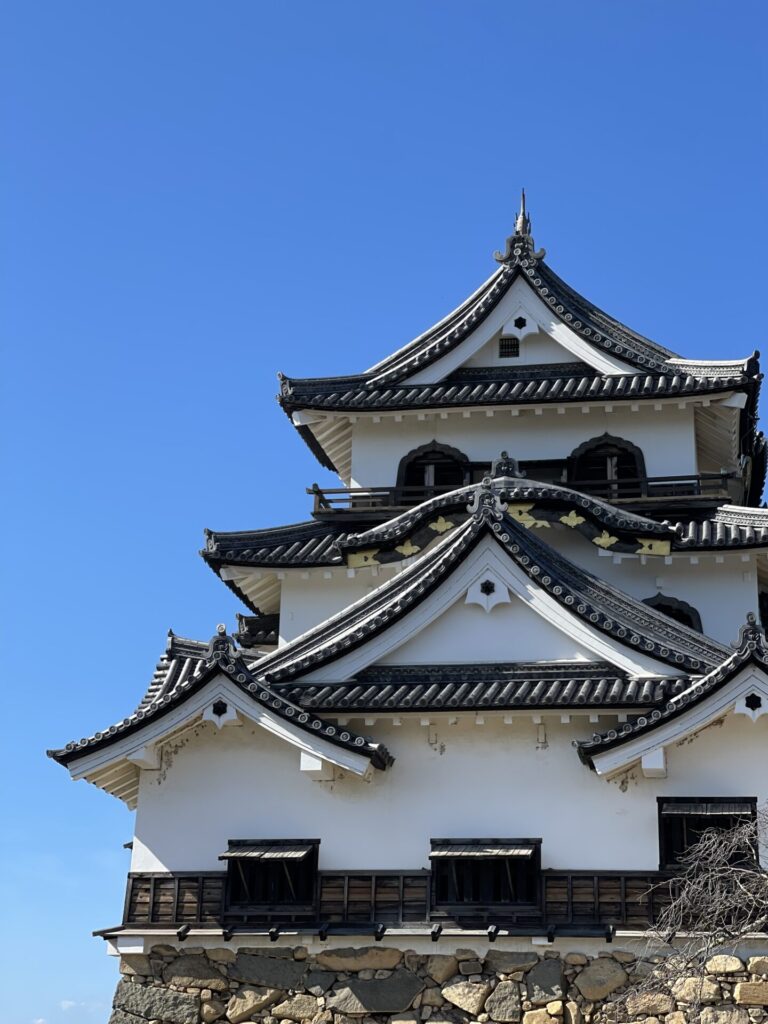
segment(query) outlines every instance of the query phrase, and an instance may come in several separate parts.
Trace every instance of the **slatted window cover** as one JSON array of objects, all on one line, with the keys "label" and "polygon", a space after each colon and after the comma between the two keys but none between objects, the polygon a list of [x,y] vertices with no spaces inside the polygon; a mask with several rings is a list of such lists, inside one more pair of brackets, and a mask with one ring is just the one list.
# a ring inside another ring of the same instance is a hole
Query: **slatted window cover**
[{"label": "slatted window cover", "polygon": [[528,858],[532,857],[535,851],[535,846],[531,845],[511,844],[485,844],[459,845],[434,843],[429,858],[448,857],[460,858],[489,857],[515,857]]},{"label": "slatted window cover", "polygon": [[310,844],[283,845],[261,844],[249,844],[245,845],[232,846],[219,856],[219,860],[244,859],[277,860],[303,860],[314,847]]},{"label": "slatted window cover", "polygon": [[697,802],[662,803],[661,815],[690,815],[713,816],[738,815],[751,815],[755,806],[749,802]]}]

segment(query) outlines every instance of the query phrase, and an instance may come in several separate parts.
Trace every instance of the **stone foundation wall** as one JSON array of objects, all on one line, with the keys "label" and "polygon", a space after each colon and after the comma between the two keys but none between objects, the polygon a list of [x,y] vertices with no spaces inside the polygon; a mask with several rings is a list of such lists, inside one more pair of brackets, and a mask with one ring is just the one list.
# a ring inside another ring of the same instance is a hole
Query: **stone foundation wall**
[{"label": "stone foundation wall", "polygon": [[[632,989],[648,975],[651,966],[632,953],[618,950],[592,957],[581,953],[509,952],[491,947],[480,953],[468,949],[449,954],[424,955],[380,945],[360,948],[329,948],[310,955],[305,947],[183,948],[157,944],[146,954],[124,955],[110,1024],[239,1024],[248,1020],[265,1024],[423,1024],[597,1024],[604,1020],[650,1024],[760,1024],[768,1019],[768,956],[717,956],[708,962],[706,978],[681,979],[671,991],[632,994]],[[611,1010],[611,1003],[627,992],[629,997]],[[694,1008],[698,987],[700,1009]]]}]

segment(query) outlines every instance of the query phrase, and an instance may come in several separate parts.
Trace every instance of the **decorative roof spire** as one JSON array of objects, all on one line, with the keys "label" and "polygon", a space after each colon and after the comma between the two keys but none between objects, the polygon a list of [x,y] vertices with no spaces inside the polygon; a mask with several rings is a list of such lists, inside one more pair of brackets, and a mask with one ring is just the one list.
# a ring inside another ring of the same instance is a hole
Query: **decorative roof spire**
[{"label": "decorative roof spire", "polygon": [[526,211],[526,199],[524,187],[521,191],[521,196],[520,209],[515,222],[515,235],[531,236],[531,221]]},{"label": "decorative roof spire", "polygon": [[531,219],[527,212],[525,190],[521,189],[520,208],[515,220],[514,234],[507,238],[504,252],[498,251],[493,254],[496,261],[502,263],[517,263],[521,258],[532,259],[542,259],[545,255],[545,249],[534,252],[534,241],[531,234]]}]

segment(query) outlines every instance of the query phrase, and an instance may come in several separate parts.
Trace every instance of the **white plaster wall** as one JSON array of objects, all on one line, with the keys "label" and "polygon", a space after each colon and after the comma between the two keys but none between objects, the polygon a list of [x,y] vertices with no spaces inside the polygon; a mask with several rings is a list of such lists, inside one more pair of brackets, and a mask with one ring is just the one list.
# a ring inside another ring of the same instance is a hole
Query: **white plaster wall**
[{"label": "white plaster wall", "polygon": [[565,458],[579,445],[606,432],[632,442],[642,450],[648,475],[657,476],[695,474],[697,469],[693,406],[680,407],[664,405],[662,413],[640,405],[635,413],[624,407],[615,407],[611,413],[598,408],[584,412],[580,406],[565,407],[562,415],[553,408],[545,408],[539,417],[530,409],[513,416],[509,410],[501,410],[488,417],[485,410],[476,411],[466,418],[459,414],[451,414],[444,420],[437,414],[426,414],[422,421],[406,415],[399,424],[389,417],[376,424],[371,419],[361,418],[352,427],[352,487],[390,486],[395,484],[400,460],[412,450],[434,440],[459,449],[473,461],[493,461],[503,449],[518,460]]},{"label": "white plaster wall", "polygon": [[380,660],[380,664],[434,664],[437,657],[446,664],[470,664],[478,661],[478,652],[482,652],[482,660],[487,662],[522,661],[595,661],[594,655],[529,608],[514,594],[508,602],[496,605],[490,612],[476,604],[465,604],[462,594],[454,605],[414,637]]},{"label": "white plaster wall", "polygon": [[[669,565],[663,557],[624,558],[617,564],[611,555],[603,555],[597,547],[575,531],[553,527],[546,531],[545,542],[574,562],[640,600],[660,593],[688,602],[700,612],[704,633],[725,644],[735,641],[748,613],[758,611],[757,554],[753,552],[728,553],[721,551],[673,556]],[[281,602],[281,643],[288,642],[382,585],[400,570],[400,564],[379,569],[359,568],[351,578],[344,569],[334,569],[328,579],[325,574],[330,570],[288,570],[282,583]],[[536,643],[540,642],[520,631],[515,642],[515,659],[523,660],[516,643]],[[478,616],[486,615],[478,606],[474,608]]]},{"label": "white plaster wall", "polygon": [[[499,342],[501,330],[495,336],[468,359],[464,365],[468,367],[493,367],[500,366],[513,370],[517,367],[534,365],[560,363],[571,363],[577,361],[574,353],[565,348],[544,332],[529,334],[520,338],[519,356],[515,358],[500,358],[499,353]],[[520,331],[512,331],[513,336],[520,337]]]},{"label": "white plaster wall", "polygon": [[286,572],[281,591],[280,620],[280,642],[285,643],[300,635],[377,588],[394,574],[389,570],[381,571],[375,577],[372,570],[356,571],[352,577],[348,577],[345,570],[332,570],[331,578],[326,578],[321,570],[304,571],[300,570],[290,570]]},{"label": "white plaster wall", "polygon": [[[230,838],[321,838],[320,867],[324,869],[408,869],[428,866],[429,837],[540,837],[545,868],[653,870],[658,867],[657,796],[756,796],[761,803],[768,799],[768,715],[753,723],[744,716],[728,716],[723,724],[705,729],[697,738],[668,750],[668,778],[646,779],[634,771],[624,783],[604,781],[580,763],[570,741],[588,736],[596,728],[583,716],[564,726],[557,716],[545,718],[545,734],[522,712],[510,726],[490,715],[481,726],[466,718],[451,726],[448,715],[438,716],[429,728],[419,725],[419,716],[405,717],[400,728],[382,720],[365,731],[386,744],[397,759],[393,767],[365,781],[346,776],[331,783],[314,781],[299,771],[298,751],[254,725],[218,730],[210,723],[196,728],[164,762],[163,772],[142,772],[131,870],[220,870],[219,856]],[[601,717],[601,730],[613,722],[609,717]],[[351,727],[364,728],[361,721],[352,719]]]},{"label": "white plaster wall", "polygon": [[546,542],[577,564],[640,600],[660,593],[688,602],[700,612],[704,633],[727,645],[736,640],[749,612],[758,613],[757,556],[754,552],[725,553],[719,550],[710,554],[694,553],[697,563],[691,564],[691,555],[674,555],[668,565],[663,557],[647,557],[644,565],[640,558],[624,558],[616,565],[612,556],[601,555],[597,548],[582,536],[570,530],[551,529],[546,531]]}]

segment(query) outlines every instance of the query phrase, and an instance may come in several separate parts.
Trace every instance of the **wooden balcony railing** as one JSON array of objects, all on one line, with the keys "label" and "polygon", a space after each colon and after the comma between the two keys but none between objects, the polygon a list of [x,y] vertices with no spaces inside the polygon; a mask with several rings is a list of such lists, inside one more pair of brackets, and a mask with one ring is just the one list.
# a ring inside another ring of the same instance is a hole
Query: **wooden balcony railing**
[{"label": "wooden balcony railing", "polygon": [[735,473],[722,472],[691,475],[625,478],[618,480],[572,480],[564,484],[572,489],[611,501],[632,500],[653,498],[708,497],[727,497],[729,481],[736,477]]},{"label": "wooden balcony railing", "polygon": [[432,926],[437,923],[470,928],[494,924],[523,933],[536,934],[554,927],[566,930],[603,929],[609,926],[643,930],[653,923],[670,896],[670,887],[652,888],[672,876],[656,872],[564,871],[549,869],[539,873],[539,902],[527,906],[509,904],[432,906],[431,873],[427,870],[349,872],[319,871],[316,900],[312,906],[230,906],[227,900],[226,872],[129,874],[123,923],[127,925],[180,927],[187,924],[199,927],[244,928],[291,924],[314,928],[327,924],[343,927],[384,925],[393,928],[416,925]]},{"label": "wooden balcony railing", "polygon": [[[563,486],[617,503],[650,502],[659,499],[729,498],[729,482],[736,479],[737,474],[722,472],[687,475],[629,478],[618,480],[572,480],[562,481]],[[353,514],[357,516],[396,514],[436,496],[455,490],[456,486],[343,488],[321,488],[316,483],[306,491],[314,497],[313,515],[319,519],[339,513]]]},{"label": "wooden balcony railing", "polygon": [[313,515],[321,515],[338,512],[369,513],[400,511],[417,505],[432,498],[457,489],[455,485],[448,486],[348,488],[320,488],[316,483],[306,489],[306,493],[314,496]]}]

